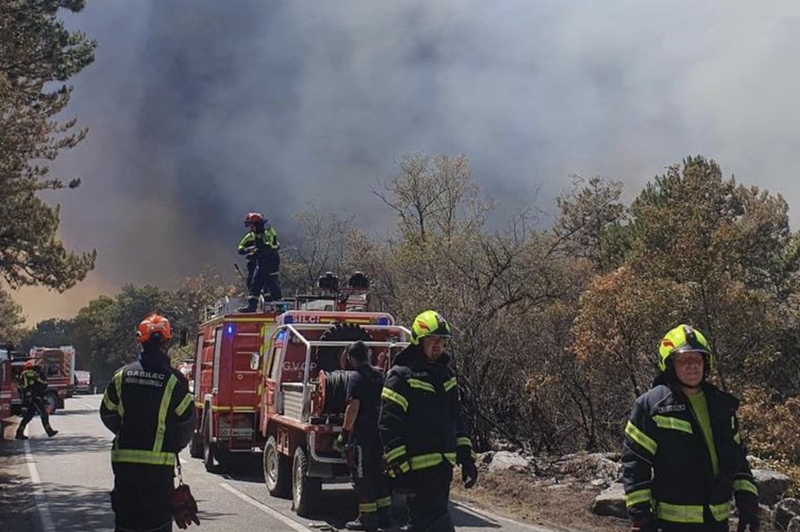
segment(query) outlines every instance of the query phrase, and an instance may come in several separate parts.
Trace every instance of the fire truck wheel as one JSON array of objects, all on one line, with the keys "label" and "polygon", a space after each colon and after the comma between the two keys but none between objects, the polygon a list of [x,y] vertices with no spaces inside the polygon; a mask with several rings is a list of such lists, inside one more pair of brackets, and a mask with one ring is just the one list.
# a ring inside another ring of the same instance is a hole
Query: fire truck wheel
[{"label": "fire truck wheel", "polygon": [[274,436],[270,436],[265,444],[263,456],[263,466],[265,479],[269,493],[273,496],[283,498],[288,498],[291,494],[291,485],[292,465],[290,459],[278,451],[276,441]]},{"label": "fire truck wheel", "polygon": [[215,472],[216,468],[215,464],[216,446],[211,440],[211,422],[207,414],[203,424],[204,429],[203,434],[203,460],[206,471],[211,472]]},{"label": "fire truck wheel", "polygon": [[293,510],[301,517],[309,517],[315,509],[320,499],[322,490],[321,479],[308,476],[308,460],[306,453],[302,447],[298,447],[295,452],[292,470],[292,482]]}]

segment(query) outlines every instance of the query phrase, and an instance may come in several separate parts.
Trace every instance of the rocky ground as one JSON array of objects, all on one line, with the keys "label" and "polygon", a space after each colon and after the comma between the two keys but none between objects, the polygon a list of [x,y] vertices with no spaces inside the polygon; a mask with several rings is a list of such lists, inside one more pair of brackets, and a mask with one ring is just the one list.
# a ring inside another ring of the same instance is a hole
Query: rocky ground
[{"label": "rocky ground", "polygon": [[[468,491],[463,489],[455,478],[453,486],[453,497],[529,523],[578,531],[622,532],[630,529],[625,511],[624,494],[620,483],[621,471],[620,456],[616,453],[580,453],[557,457],[531,457],[509,450],[498,450],[479,455],[480,478],[479,485]],[[786,530],[800,532],[800,501],[782,497],[788,488],[788,477],[779,473],[758,468],[758,461],[753,459],[754,473],[761,488],[763,531]],[[731,521],[732,530],[735,530],[736,521],[735,516]]]}]

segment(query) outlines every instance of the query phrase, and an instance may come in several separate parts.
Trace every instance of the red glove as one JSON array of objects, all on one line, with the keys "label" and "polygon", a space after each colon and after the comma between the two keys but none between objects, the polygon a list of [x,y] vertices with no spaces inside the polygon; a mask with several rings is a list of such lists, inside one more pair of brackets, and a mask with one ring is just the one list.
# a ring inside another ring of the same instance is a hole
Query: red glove
[{"label": "red glove", "polygon": [[198,525],[201,524],[197,515],[198,511],[197,504],[191,493],[189,486],[181,483],[174,491],[170,499],[170,505],[175,522],[180,529],[185,529],[193,522]]}]

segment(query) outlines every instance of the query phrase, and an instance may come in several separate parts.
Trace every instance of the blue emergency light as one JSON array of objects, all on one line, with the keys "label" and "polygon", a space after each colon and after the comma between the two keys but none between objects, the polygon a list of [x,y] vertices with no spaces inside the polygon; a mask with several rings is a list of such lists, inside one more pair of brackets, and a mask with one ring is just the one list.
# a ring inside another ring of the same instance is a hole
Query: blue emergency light
[{"label": "blue emergency light", "polygon": [[294,317],[290,315],[286,315],[285,317],[284,315],[283,323],[286,324],[291,324],[294,322],[293,318]]},{"label": "blue emergency light", "polygon": [[229,324],[227,328],[227,333],[228,335],[232,335],[234,330],[233,324]]},{"label": "blue emergency light", "polygon": [[383,326],[388,326],[389,324],[389,319],[386,317],[380,317],[378,321],[378,325]]}]

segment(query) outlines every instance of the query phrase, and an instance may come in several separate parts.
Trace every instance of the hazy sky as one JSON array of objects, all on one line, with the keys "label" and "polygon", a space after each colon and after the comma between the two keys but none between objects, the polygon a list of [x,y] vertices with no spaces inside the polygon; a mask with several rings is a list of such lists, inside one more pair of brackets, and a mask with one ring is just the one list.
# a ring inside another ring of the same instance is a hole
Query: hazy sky
[{"label": "hazy sky", "polygon": [[60,296],[36,289],[16,294],[30,320],[72,314],[99,292],[112,292],[124,281],[167,285],[209,263],[230,270],[246,210],[265,211],[281,235],[291,235],[291,214],[313,202],[325,209],[346,209],[365,227],[388,227],[391,216],[368,191],[376,179],[391,175],[398,155],[413,151],[468,155],[478,182],[500,203],[500,214],[526,202],[547,210],[573,174],[601,175],[625,182],[629,196],[667,165],[697,153],[718,159],[726,174],[784,195],[792,205],[800,205],[800,189],[795,184],[800,163],[800,3],[793,1],[750,2],[728,0],[652,2],[637,0],[519,2],[442,0],[290,2],[255,0],[89,0],[86,10],[66,21],[99,40],[96,62],[74,79],[75,93],[68,111],[91,129],[87,141],[57,161],[55,174],[84,179],[80,190],[49,195],[62,205],[61,235],[73,249],[98,249],[97,268],[83,285]]}]

